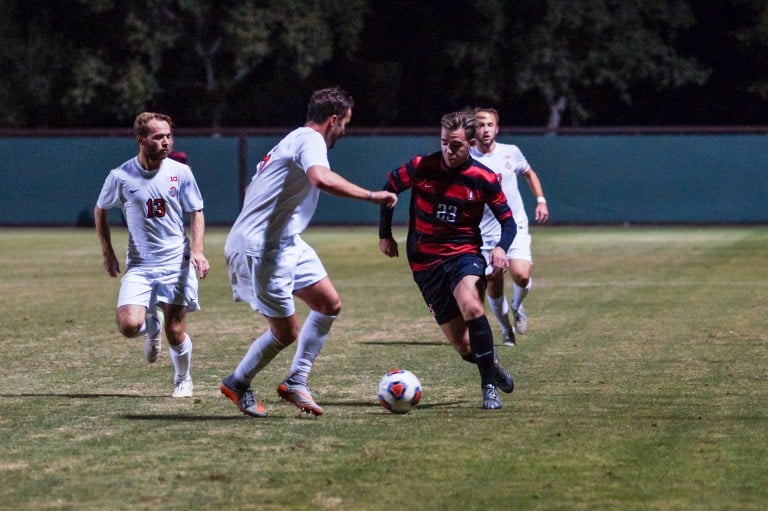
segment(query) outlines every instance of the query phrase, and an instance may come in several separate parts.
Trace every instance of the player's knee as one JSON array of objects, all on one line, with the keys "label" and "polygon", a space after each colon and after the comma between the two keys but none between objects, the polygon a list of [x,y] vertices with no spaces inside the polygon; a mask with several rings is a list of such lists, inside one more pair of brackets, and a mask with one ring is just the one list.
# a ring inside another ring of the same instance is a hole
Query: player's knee
[{"label": "player's knee", "polygon": [[299,333],[299,329],[298,328],[291,330],[287,331],[273,332],[273,336],[282,346],[287,346],[295,342],[298,337]]},{"label": "player's knee", "polygon": [[177,322],[167,322],[164,329],[165,331],[166,337],[171,345],[178,345],[184,342],[186,337],[185,324]]},{"label": "player's knee", "polygon": [[467,304],[462,308],[462,315],[465,320],[469,320],[476,319],[484,315],[485,315],[485,310],[482,302],[474,302]]},{"label": "player's knee", "polygon": [[270,321],[272,335],[274,339],[284,346],[287,346],[291,344],[298,338],[300,327],[294,316],[287,321]]},{"label": "player's knee", "polygon": [[120,332],[124,337],[130,338],[134,338],[139,336],[142,332],[143,327],[143,323],[139,323],[131,321],[125,320],[118,320],[117,325]]},{"label": "player's knee", "polygon": [[341,298],[337,295],[333,300],[329,300],[321,305],[319,312],[325,315],[330,316],[337,316],[340,314],[342,307],[342,303]]}]

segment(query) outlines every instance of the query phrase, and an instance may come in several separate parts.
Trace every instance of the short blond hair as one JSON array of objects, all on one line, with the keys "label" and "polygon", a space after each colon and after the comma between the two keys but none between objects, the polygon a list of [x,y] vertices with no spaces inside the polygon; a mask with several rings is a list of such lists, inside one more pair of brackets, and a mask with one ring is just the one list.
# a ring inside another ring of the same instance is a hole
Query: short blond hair
[{"label": "short blond hair", "polygon": [[154,119],[167,122],[172,127],[173,125],[171,117],[164,114],[152,112],[142,112],[136,116],[133,126],[134,135],[144,137],[149,134],[148,123]]},{"label": "short blond hair", "polygon": [[494,108],[490,107],[476,107],[474,110],[474,114],[476,115],[480,113],[489,113],[493,115],[494,115],[497,125],[499,121],[499,115],[498,111]]}]

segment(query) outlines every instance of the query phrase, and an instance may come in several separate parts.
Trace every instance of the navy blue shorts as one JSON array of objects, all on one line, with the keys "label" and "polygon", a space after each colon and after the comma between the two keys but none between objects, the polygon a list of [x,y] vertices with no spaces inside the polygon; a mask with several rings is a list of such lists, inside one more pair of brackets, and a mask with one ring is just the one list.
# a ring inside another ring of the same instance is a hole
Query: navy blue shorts
[{"label": "navy blue shorts", "polygon": [[460,310],[453,295],[453,291],[457,284],[466,276],[471,275],[478,276],[484,279],[486,262],[482,255],[469,253],[460,255],[447,260],[433,270],[413,272],[413,277],[420,290],[425,301],[435,319],[438,324],[445,324],[461,314]]}]

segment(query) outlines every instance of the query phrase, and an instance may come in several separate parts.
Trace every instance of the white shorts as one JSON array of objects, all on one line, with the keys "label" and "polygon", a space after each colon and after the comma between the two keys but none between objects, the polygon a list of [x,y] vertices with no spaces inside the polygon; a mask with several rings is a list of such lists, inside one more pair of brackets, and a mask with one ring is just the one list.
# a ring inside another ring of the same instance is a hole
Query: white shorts
[{"label": "white shorts", "polygon": [[[517,225],[517,233],[510,247],[507,252],[508,259],[525,260],[532,264],[531,239],[527,224]],[[490,253],[496,245],[484,242],[481,250],[487,264],[490,265]],[[490,266],[487,267],[487,274],[490,270]]]},{"label": "white shorts", "polygon": [[200,308],[198,301],[198,281],[194,268],[187,262],[182,269],[162,269],[132,268],[127,270],[124,276],[122,277],[117,306],[130,305],[142,305],[146,307],[157,302],[185,306],[190,313]]},{"label": "white shorts", "polygon": [[253,309],[268,317],[289,317],[295,313],[294,292],[317,282],[326,277],[327,273],[315,251],[297,235],[289,244],[278,249],[266,252],[262,256],[258,257],[236,252],[225,253],[225,259],[235,302],[247,302]]}]

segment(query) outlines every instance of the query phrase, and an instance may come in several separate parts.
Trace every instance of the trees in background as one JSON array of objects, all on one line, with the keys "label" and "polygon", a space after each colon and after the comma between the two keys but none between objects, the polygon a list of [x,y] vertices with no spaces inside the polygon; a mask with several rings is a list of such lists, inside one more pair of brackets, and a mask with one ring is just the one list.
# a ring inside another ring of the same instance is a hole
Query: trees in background
[{"label": "trees in background", "polygon": [[495,105],[502,113],[502,123],[523,125],[714,124],[768,124],[768,96],[768,8],[763,0],[712,0],[708,2],[665,0],[392,0],[383,3],[373,0],[4,0],[0,2],[0,71],[0,127],[64,127],[127,126],[138,111],[151,109],[170,113],[181,127],[196,127],[293,125],[302,121],[309,91],[332,83],[346,86],[358,101],[353,122],[359,126],[433,126],[445,111],[478,105]]}]

